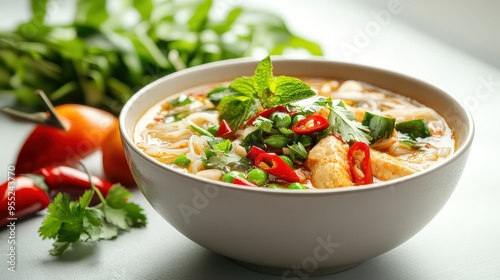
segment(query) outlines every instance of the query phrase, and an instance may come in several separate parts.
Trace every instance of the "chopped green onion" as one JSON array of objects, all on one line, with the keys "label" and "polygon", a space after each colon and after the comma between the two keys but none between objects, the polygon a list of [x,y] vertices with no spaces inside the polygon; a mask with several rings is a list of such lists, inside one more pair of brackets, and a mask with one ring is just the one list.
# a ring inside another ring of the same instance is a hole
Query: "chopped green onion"
[{"label": "chopped green onion", "polygon": [[207,136],[211,138],[214,138],[214,135],[212,134],[207,130],[202,128],[194,123],[195,122],[189,121],[190,127],[196,132],[201,135]]},{"label": "chopped green onion", "polygon": [[186,166],[190,164],[191,162],[191,160],[183,153],[181,154],[180,154],[174,159],[173,163],[179,166]]},{"label": "chopped green onion", "polygon": [[184,94],[180,94],[178,98],[167,103],[169,104],[173,107],[178,107],[186,105],[192,103],[192,99],[188,96]]}]

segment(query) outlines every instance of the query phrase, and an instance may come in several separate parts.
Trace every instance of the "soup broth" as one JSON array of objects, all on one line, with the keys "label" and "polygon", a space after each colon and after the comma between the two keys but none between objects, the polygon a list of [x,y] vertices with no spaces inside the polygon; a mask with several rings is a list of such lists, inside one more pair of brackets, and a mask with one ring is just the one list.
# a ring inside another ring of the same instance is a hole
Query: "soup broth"
[{"label": "soup broth", "polygon": [[358,81],[308,77],[300,77],[317,95],[289,104],[257,109],[257,113],[237,127],[231,127],[220,116],[217,94],[223,95],[229,83],[209,84],[190,89],[165,99],[149,110],[138,123],[134,135],[134,143],[149,156],[179,171],[198,175],[206,178],[243,185],[272,188],[297,189],[332,188],[367,184],[394,179],[422,171],[439,162],[453,153],[455,149],[454,135],[444,119],[432,109],[401,95]]}]

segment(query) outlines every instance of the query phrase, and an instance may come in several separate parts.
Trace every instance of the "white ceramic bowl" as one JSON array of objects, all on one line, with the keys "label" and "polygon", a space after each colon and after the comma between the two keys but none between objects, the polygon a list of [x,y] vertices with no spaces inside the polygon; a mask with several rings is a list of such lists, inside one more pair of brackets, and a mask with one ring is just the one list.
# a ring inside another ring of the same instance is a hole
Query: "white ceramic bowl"
[{"label": "white ceramic bowl", "polygon": [[324,190],[305,191],[279,190],[238,186],[179,173],[148,156],[134,145],[132,138],[135,126],[141,116],[156,103],[168,96],[201,84],[228,80],[245,75],[252,76],[258,60],[243,58],[202,65],[168,75],[142,88],[125,105],[120,116],[120,128],[128,162],[140,189],[155,210],[176,229],[194,242],[251,268],[285,277],[323,274],[342,270],[388,251],[403,243],[420,231],[440,210],[449,198],[458,182],[465,165],[474,134],[474,126],[470,115],[454,98],[437,88],[412,78],[395,73],[360,65],[329,61],[320,58],[300,60],[273,58],[274,74],[313,76],[360,80],[413,98],[434,109],[446,119],[456,135],[458,148],[454,154],[441,163],[423,172],[387,182],[366,186]]}]

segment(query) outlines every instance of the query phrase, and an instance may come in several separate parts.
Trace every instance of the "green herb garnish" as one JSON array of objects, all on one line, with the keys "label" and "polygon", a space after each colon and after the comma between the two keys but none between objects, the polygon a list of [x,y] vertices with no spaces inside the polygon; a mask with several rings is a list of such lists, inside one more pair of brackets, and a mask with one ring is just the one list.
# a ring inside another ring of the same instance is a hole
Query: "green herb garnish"
[{"label": "green herb garnish", "polygon": [[395,125],[395,118],[391,118],[375,114],[369,112],[365,112],[363,119],[361,123],[365,126],[369,128],[370,132],[370,136],[372,137],[371,143],[373,143],[380,139],[390,138],[394,131]]},{"label": "green herb garnish", "polygon": [[334,133],[338,133],[341,135],[343,142],[348,143],[352,141],[358,141],[368,143],[370,143],[371,139],[369,128],[356,121],[353,113],[345,107],[344,103],[341,100],[337,105],[333,105],[329,106],[330,112],[328,119]]},{"label": "green herb garnish", "polygon": [[425,138],[431,136],[430,130],[429,129],[425,121],[425,119],[416,119],[412,120],[406,121],[396,124],[396,129],[397,131],[407,135],[413,140],[415,140],[418,138]]},{"label": "green herb garnish", "polygon": [[[73,243],[81,241],[96,241],[106,239],[115,239],[122,231],[128,231],[130,227],[145,227],[147,219],[139,205],[126,200],[132,195],[128,190],[116,183],[109,191],[105,199],[99,191],[95,188],[88,190],[76,201],[71,201],[69,194],[59,193],[48,207],[48,211],[49,215],[45,218],[39,230],[40,236],[44,239],[55,239],[54,246],[50,251],[50,254],[56,256],[63,254],[69,247]],[[93,207],[89,205],[96,192],[101,202],[101,203]]]},{"label": "green herb garnish", "polygon": [[219,119],[225,119],[233,130],[237,130],[246,120],[253,116],[262,108],[270,108],[279,105],[284,105],[311,97],[316,95],[309,85],[298,79],[293,77],[283,76],[273,77],[271,58],[267,55],[257,66],[253,76],[236,78],[227,88],[234,93],[223,97],[219,105]]},{"label": "green herb garnish", "polygon": [[188,166],[191,162],[191,160],[183,153],[181,153],[175,158],[173,162],[175,165],[182,166]]}]

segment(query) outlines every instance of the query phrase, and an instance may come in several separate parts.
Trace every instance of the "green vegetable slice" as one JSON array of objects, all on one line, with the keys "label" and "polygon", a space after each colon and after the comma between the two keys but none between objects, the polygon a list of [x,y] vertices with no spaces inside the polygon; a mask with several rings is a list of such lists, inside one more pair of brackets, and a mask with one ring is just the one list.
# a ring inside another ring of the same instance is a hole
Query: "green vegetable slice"
[{"label": "green vegetable slice", "polygon": [[370,136],[372,137],[371,143],[373,143],[380,139],[390,138],[393,133],[395,126],[395,118],[391,118],[375,114],[369,112],[365,112],[363,119],[361,124],[369,128],[370,132]]},{"label": "green vegetable slice", "polygon": [[430,131],[425,121],[425,119],[413,119],[415,120],[411,120],[398,123],[395,127],[397,131],[407,135],[413,140],[415,140],[418,138],[423,138],[430,137],[431,135]]}]

